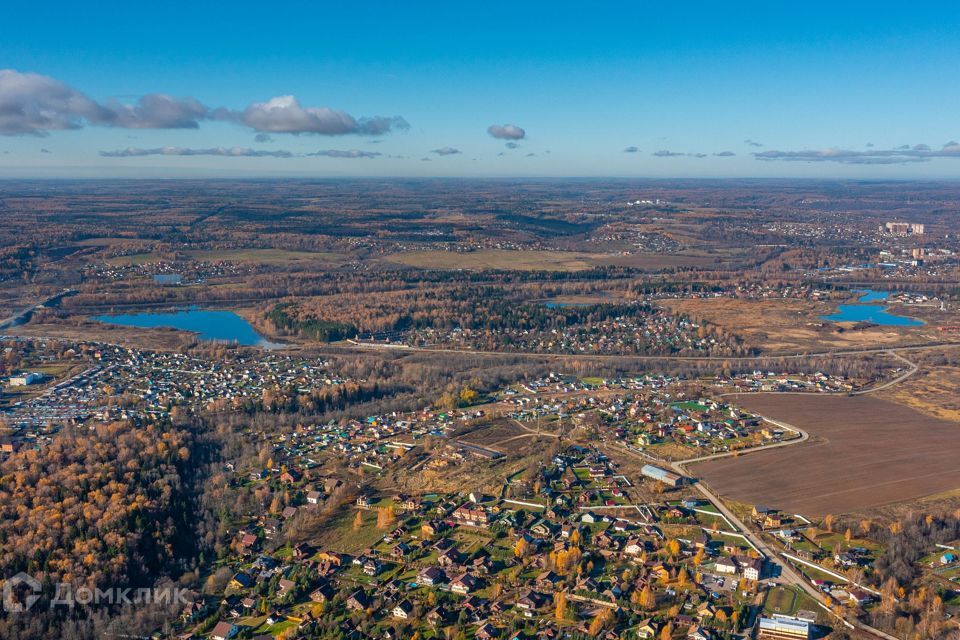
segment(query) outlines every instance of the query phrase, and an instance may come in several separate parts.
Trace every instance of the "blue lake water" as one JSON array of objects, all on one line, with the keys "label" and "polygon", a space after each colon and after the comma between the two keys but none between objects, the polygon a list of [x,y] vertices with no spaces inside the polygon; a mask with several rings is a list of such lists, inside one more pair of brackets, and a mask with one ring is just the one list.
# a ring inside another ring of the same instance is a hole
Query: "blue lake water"
[{"label": "blue lake water", "polygon": [[111,324],[143,328],[169,327],[196,333],[201,340],[229,342],[245,346],[267,346],[271,344],[257,333],[247,321],[231,311],[205,310],[192,307],[191,308],[169,312],[148,312],[132,314],[102,315],[92,318],[98,321]]},{"label": "blue lake water", "polygon": [[858,291],[863,294],[858,300],[858,304],[842,304],[838,306],[838,311],[834,314],[826,316],[821,316],[821,319],[836,322],[868,322],[883,326],[919,326],[924,324],[922,321],[889,313],[885,305],[863,304],[870,302],[886,300],[890,294],[885,292],[870,290]]},{"label": "blue lake water", "polygon": [[589,306],[593,303],[583,303],[561,302],[544,302],[543,306],[550,309],[558,309],[570,307],[584,307]]},{"label": "blue lake water", "polygon": [[867,303],[887,300],[889,296],[889,292],[870,290],[857,290],[857,292],[864,294],[857,301],[861,303]]}]

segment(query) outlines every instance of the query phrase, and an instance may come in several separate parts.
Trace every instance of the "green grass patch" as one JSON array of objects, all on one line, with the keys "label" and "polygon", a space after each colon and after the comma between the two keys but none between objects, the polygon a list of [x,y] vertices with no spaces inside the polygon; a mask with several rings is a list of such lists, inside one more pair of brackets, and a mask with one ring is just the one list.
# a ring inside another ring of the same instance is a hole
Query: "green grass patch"
[{"label": "green grass patch", "polygon": [[793,589],[786,587],[779,586],[768,591],[764,603],[764,612],[770,614],[776,613],[786,615],[794,615],[797,609],[798,592]]}]

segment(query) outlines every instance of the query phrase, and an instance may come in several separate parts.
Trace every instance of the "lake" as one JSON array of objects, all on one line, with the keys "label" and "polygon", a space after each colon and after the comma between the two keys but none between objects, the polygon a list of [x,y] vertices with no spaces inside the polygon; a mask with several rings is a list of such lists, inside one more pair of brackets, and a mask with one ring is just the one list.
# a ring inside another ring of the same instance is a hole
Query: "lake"
[{"label": "lake", "polygon": [[268,347],[273,345],[257,333],[247,321],[233,312],[217,310],[207,310],[191,307],[191,308],[168,312],[151,312],[95,316],[93,319],[104,323],[141,328],[152,328],[167,327],[196,333],[201,340],[237,343],[244,346],[257,346]]},{"label": "lake", "polygon": [[888,299],[889,293],[887,292],[871,290],[858,290],[855,292],[863,294],[858,300],[859,303],[867,303],[879,301],[884,301]]},{"label": "lake", "polygon": [[885,305],[863,304],[869,302],[886,300],[890,294],[885,292],[870,290],[857,291],[862,294],[857,304],[842,304],[838,306],[838,311],[834,314],[826,316],[821,316],[821,319],[836,322],[867,322],[883,326],[919,326],[924,324],[922,321],[889,313]]}]

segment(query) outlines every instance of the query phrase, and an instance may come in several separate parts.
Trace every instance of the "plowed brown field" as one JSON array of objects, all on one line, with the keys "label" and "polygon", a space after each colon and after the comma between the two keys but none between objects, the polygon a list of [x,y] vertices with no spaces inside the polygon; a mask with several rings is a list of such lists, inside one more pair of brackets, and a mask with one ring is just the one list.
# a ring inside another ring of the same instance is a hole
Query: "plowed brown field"
[{"label": "plowed brown field", "polygon": [[807,515],[838,514],[916,498],[960,487],[960,426],[928,416],[905,406],[867,396],[849,397],[776,394],[741,395],[732,399],[747,409],[805,430],[812,438],[806,443],[690,465],[689,469],[723,496],[751,504],[759,504]]}]

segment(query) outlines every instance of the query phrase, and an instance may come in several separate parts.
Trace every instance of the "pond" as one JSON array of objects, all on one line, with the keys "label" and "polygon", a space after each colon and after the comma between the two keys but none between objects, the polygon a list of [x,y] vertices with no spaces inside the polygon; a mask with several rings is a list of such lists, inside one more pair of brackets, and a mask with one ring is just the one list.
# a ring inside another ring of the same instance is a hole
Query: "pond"
[{"label": "pond", "polygon": [[869,302],[886,300],[890,294],[885,292],[870,290],[857,291],[862,294],[857,304],[842,304],[838,306],[838,311],[834,314],[826,316],[821,316],[821,319],[833,322],[867,322],[882,326],[919,326],[925,324],[921,321],[916,319],[889,313],[885,305],[865,304]]},{"label": "pond", "polygon": [[230,311],[200,309],[196,307],[168,312],[151,312],[95,316],[93,319],[105,323],[131,327],[148,328],[168,327],[180,330],[196,333],[201,340],[235,343],[244,346],[257,346],[266,347],[275,346],[257,333],[245,319]]}]

